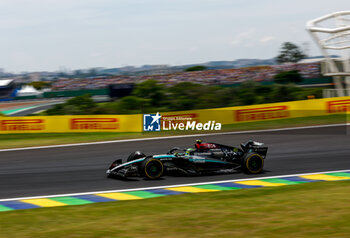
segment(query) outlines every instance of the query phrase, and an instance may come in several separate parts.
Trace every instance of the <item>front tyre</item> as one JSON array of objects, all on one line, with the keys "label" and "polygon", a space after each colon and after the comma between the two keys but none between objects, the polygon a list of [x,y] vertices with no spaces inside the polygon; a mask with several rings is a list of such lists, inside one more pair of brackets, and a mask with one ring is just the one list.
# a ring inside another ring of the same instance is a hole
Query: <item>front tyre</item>
[{"label": "front tyre", "polygon": [[261,172],[263,168],[264,164],[264,160],[261,155],[260,155],[256,153],[247,153],[244,157],[242,163],[242,170],[247,173],[256,174]]},{"label": "front tyre", "polygon": [[140,171],[140,175],[145,177],[149,179],[156,179],[160,178],[163,174],[164,172],[164,168],[163,164],[160,160],[152,158],[148,158],[141,162],[139,169]]}]

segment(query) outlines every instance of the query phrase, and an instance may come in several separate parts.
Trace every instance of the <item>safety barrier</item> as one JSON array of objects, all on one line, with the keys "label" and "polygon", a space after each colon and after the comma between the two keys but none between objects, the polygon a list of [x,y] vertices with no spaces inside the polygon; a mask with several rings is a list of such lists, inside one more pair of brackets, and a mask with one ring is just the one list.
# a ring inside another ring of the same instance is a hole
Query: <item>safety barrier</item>
[{"label": "safety barrier", "polygon": [[[224,125],[245,122],[249,122],[290,118],[305,117],[327,115],[338,113],[350,112],[350,97],[340,97],[334,98],[317,99],[287,102],[223,108],[170,112],[162,113],[162,125],[166,126],[170,123],[184,123],[190,120],[202,123],[213,121]],[[79,115],[69,116],[41,116],[19,117],[0,117],[0,134],[13,133],[51,133],[74,132],[141,132],[143,129],[143,114],[136,114],[134,115],[91,115],[83,116]]]},{"label": "safety barrier", "polygon": [[313,116],[332,115],[330,114],[350,112],[350,97],[339,97],[337,98],[332,98],[316,99],[276,103],[264,104],[245,106],[231,107],[211,109],[197,110],[178,112],[162,113],[162,119],[168,121],[179,118],[179,121],[192,120],[203,123],[210,121],[219,122],[223,124],[232,124],[236,123],[249,122],[280,119],[287,118],[308,117]]},{"label": "safety barrier", "polygon": [[92,115],[86,116],[77,115],[73,116],[41,116],[19,117],[2,117],[0,120],[0,133],[51,133],[74,132],[100,132],[104,131],[113,132],[138,132],[142,130],[141,125],[141,119],[140,115]]}]

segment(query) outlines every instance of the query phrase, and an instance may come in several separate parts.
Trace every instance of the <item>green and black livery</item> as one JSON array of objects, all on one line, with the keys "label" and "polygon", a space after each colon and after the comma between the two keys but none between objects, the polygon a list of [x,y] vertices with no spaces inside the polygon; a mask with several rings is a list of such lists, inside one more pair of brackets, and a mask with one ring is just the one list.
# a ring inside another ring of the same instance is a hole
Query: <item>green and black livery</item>
[{"label": "green and black livery", "polygon": [[141,152],[136,151],[131,154],[123,164],[122,158],[114,161],[106,172],[109,177],[125,178],[132,177],[143,177],[149,179],[157,179],[164,175],[170,174],[194,175],[198,175],[214,173],[223,173],[241,171],[254,174],[259,173],[263,170],[264,162],[268,148],[262,143],[251,141],[244,143],[239,147],[229,146],[216,143],[203,143],[198,139],[195,148],[182,149],[175,146],[165,154],[147,156]]}]

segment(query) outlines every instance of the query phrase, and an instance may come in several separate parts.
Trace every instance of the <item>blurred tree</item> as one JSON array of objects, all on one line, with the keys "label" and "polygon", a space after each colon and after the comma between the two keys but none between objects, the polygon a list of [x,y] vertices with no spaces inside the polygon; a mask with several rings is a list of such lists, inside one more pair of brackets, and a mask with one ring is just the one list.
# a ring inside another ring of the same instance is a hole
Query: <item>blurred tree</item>
[{"label": "blurred tree", "polygon": [[200,100],[199,96],[201,95],[202,85],[190,82],[181,82],[167,89],[167,93],[169,98],[169,108],[175,108],[172,110],[188,110],[193,109],[197,107]]},{"label": "blurred tree", "polygon": [[69,115],[85,115],[83,114],[87,115],[92,114],[91,112],[93,111],[87,111],[89,112],[82,110],[78,106],[74,105],[67,105],[67,104],[63,106],[63,108],[64,114]]},{"label": "blurred tree", "polygon": [[51,108],[45,111],[45,114],[48,115],[66,115],[65,111],[64,113],[64,108],[63,104],[57,104],[55,105]]},{"label": "blurred tree", "polygon": [[188,72],[193,71],[202,71],[207,69],[207,67],[203,66],[199,66],[201,65],[197,66],[193,66],[185,69],[184,71]]},{"label": "blurred tree", "polygon": [[150,112],[156,112],[190,110],[194,109],[211,108],[267,103],[307,99],[308,95],[313,95],[317,98],[322,98],[322,89],[314,88],[310,89],[301,88],[291,84],[287,84],[261,85],[254,81],[246,81],[240,85],[235,87],[227,88],[216,86],[202,85],[195,83],[187,82],[179,83],[173,86],[167,88],[153,80],[149,80],[138,84],[134,91],[132,96],[126,96],[114,102],[96,103],[93,101],[90,95],[84,95],[69,99],[66,103],[56,105],[52,108],[46,111],[47,115],[70,115],[117,114],[130,114]]},{"label": "blurred tree", "polygon": [[264,103],[268,103],[272,101],[271,96],[271,94],[273,90],[274,86],[272,85],[257,85],[254,90],[256,94],[257,95],[258,95],[256,103],[260,103],[258,104]]},{"label": "blurred tree", "polygon": [[282,63],[295,63],[307,57],[307,55],[303,53],[303,51],[296,45],[290,42],[286,42],[284,43],[283,43],[280,49],[279,55],[277,56],[276,61],[281,64]]},{"label": "blurred tree", "polygon": [[127,113],[131,111],[137,112],[140,113],[150,107],[150,99],[146,99],[134,96],[127,96],[122,98],[121,98],[118,104],[118,112],[123,113]]},{"label": "blurred tree", "polygon": [[33,86],[35,89],[40,90],[44,88],[48,88],[51,87],[51,83],[42,81],[36,81],[34,82],[28,83],[27,85]]},{"label": "blurred tree", "polygon": [[277,102],[292,101],[296,99],[296,91],[300,90],[299,89],[292,85],[278,85],[274,87],[274,88],[271,95],[272,97],[273,102]]},{"label": "blurred tree", "polygon": [[81,111],[88,112],[94,108],[98,107],[97,106],[97,105],[93,100],[90,94],[86,94],[84,95],[75,97],[68,100],[67,101],[65,104],[66,105],[74,106],[81,110]]},{"label": "blurred tree", "polygon": [[274,76],[274,81],[277,83],[283,84],[292,83],[298,83],[302,81],[302,77],[301,76],[297,70],[293,70],[291,71],[284,71],[279,73]]},{"label": "blurred tree", "polygon": [[74,72],[73,76],[78,78],[82,76],[82,71],[80,70],[74,70]]},{"label": "blurred tree", "polygon": [[258,83],[252,80],[249,80],[242,83],[239,88],[238,94],[241,105],[251,105],[255,103],[256,103],[257,98],[257,94],[255,91],[255,89],[258,85]]},{"label": "blurred tree", "polygon": [[105,109],[103,112],[98,106],[97,103],[94,102],[90,94],[86,94],[84,95],[75,97],[68,100],[64,103],[62,104],[58,104],[53,107],[45,112],[45,114],[50,115],[84,115],[97,114],[101,114],[105,113]]},{"label": "blurred tree", "polygon": [[150,103],[154,106],[160,106],[165,103],[165,94],[164,85],[160,84],[155,80],[148,80],[137,84],[136,87],[133,92],[134,95],[141,98],[150,99]]},{"label": "blurred tree", "polygon": [[87,74],[90,78],[91,77],[97,76],[97,72],[98,73],[96,68],[93,68],[89,69],[89,70]]},{"label": "blurred tree", "polygon": [[169,88],[168,89],[167,91],[174,97],[184,96],[182,95],[190,96],[195,93],[196,90],[202,86],[199,84],[194,83],[190,82],[181,82]]}]

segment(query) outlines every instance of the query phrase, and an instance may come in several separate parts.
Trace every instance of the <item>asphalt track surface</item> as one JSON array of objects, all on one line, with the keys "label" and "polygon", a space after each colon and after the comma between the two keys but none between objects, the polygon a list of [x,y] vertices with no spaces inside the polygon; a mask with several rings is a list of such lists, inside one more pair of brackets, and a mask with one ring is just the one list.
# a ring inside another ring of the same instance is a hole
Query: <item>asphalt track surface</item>
[{"label": "asphalt track surface", "polygon": [[37,112],[49,109],[53,107],[55,105],[53,104],[49,105],[46,105],[38,106],[34,108],[29,108],[25,110],[21,111],[23,110],[13,113],[10,115],[8,116],[15,117],[26,116]]},{"label": "asphalt track surface", "polygon": [[191,177],[181,176],[176,177],[166,176],[159,180],[152,181],[139,178],[128,181],[123,181],[106,178],[105,171],[112,161],[118,158],[125,158],[133,151],[137,149],[147,154],[155,154],[166,153],[168,149],[174,146],[184,147],[193,146],[196,137],[172,138],[154,140],[77,146],[0,152],[0,198],[5,198],[87,192],[159,186],[216,181],[267,176],[350,169],[350,137],[345,126],[327,127],[271,132],[259,132],[240,134],[201,136],[202,141],[222,143],[232,145],[237,145],[250,139],[265,142],[269,147],[268,156],[265,162],[264,174],[250,175],[240,173],[205,176],[195,176]]},{"label": "asphalt track surface", "polygon": [[[16,112],[12,113],[9,115],[7,116],[16,117],[25,116],[42,111],[47,110],[53,107],[57,104],[59,104],[64,103],[66,99],[56,99],[56,101],[51,103],[37,106],[34,105],[34,108],[30,108]],[[96,96],[92,98],[96,102],[104,102],[109,101],[109,97],[105,96]],[[40,102],[39,100],[38,102]]]}]

